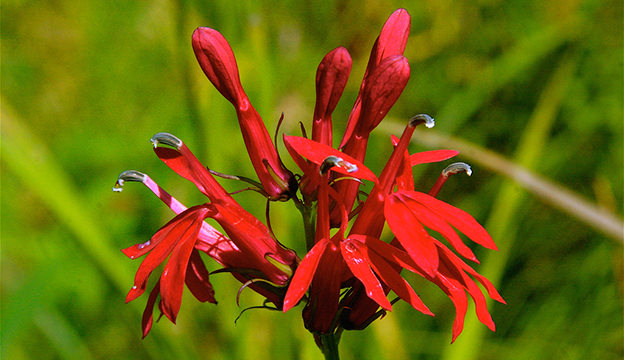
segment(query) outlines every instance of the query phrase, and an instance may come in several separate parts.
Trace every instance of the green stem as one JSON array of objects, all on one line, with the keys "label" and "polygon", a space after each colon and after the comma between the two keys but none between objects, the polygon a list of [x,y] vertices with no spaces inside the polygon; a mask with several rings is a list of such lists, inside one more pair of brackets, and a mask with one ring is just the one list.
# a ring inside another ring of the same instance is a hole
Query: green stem
[{"label": "green stem", "polygon": [[315,242],[316,222],[316,206],[309,206],[302,202],[295,202],[295,203],[302,215],[306,242],[306,248],[308,251],[313,247]]},{"label": "green stem", "polygon": [[339,360],[338,343],[339,345],[339,336],[332,333],[327,334],[323,334],[319,335],[321,342],[321,349],[323,353],[326,360]]}]

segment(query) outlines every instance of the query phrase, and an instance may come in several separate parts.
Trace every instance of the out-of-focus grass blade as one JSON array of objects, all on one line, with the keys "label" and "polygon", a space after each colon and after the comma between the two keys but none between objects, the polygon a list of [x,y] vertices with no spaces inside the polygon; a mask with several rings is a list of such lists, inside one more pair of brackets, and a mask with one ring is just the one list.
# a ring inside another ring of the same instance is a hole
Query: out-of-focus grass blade
[{"label": "out-of-focus grass blade", "polygon": [[[19,177],[30,190],[37,195],[59,220],[73,232],[76,240],[93,262],[119,291],[124,295],[128,286],[128,274],[132,273],[130,266],[122,261],[116,250],[111,246],[111,242],[102,232],[79,195],[72,180],[68,177],[42,142],[33,135],[29,131],[9,108],[6,102],[2,98],[2,132],[0,138],[0,148],[2,152],[2,160],[15,176]],[[163,332],[156,326],[151,333],[159,338],[158,342],[146,344],[146,349],[153,354],[157,353],[155,348],[166,344],[174,353],[177,358],[197,358],[192,353],[192,348],[184,336],[168,337],[163,336]],[[140,313],[144,304],[134,302],[130,305]]]},{"label": "out-of-focus grass blade", "polygon": [[[515,159],[517,163],[528,168],[535,166],[548,139],[551,128],[557,115],[560,104],[576,64],[575,57],[569,57],[563,60],[550,79],[541,94],[535,109],[529,121],[516,151]],[[486,227],[499,247],[499,253],[486,253],[479,271],[496,285],[500,283],[520,222],[514,220],[515,215],[526,199],[526,193],[521,191],[518,185],[512,182],[505,182],[502,187],[495,201],[490,217],[486,223]],[[467,316],[463,332],[454,345],[446,347],[443,359],[449,360],[462,359],[477,359],[485,337],[485,328],[474,316]]]},{"label": "out-of-focus grass blade", "polygon": [[527,69],[576,35],[580,27],[578,22],[583,20],[575,17],[537,30],[518,43],[511,49],[495,60],[479,74],[475,78],[473,84],[465,90],[454,95],[438,113],[435,117],[441,120],[436,128],[446,133],[452,133],[460,127],[476,112],[500,89],[511,81],[522,76]]},{"label": "out-of-focus grass blade", "polygon": [[37,194],[43,203],[76,235],[76,239],[85,251],[109,279],[122,293],[126,291],[128,275],[131,270],[128,264],[122,262],[110,245],[110,241],[103,235],[98,226],[89,215],[89,211],[83,204],[74,185],[74,181],[68,177],[45,146],[24,127],[7,105],[3,98],[2,105],[2,129],[1,140],[2,159],[15,176],[20,178],[29,190]]},{"label": "out-of-focus grass blade", "polygon": [[93,358],[78,333],[56,308],[43,311],[36,314],[34,319],[35,323],[38,327],[46,336],[57,350],[60,356],[64,359],[88,360]]}]

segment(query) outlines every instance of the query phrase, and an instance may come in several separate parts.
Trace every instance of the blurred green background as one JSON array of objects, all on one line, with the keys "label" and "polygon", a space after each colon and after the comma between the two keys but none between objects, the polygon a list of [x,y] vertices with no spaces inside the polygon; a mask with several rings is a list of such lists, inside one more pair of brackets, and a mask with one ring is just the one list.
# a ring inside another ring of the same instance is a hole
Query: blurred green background
[{"label": "blurred green background", "polygon": [[[364,331],[344,333],[341,345],[342,359],[619,359],[624,357],[622,287],[623,140],[622,87],[622,2],[617,0],[343,1],[38,1],[2,0],[2,196],[1,200],[2,322],[2,359],[314,359],[322,357],[302,325],[299,308],[286,314],[260,310],[248,311],[234,324],[241,309],[262,303],[259,296],[243,291],[240,308],[234,302],[239,283],[226,273],[212,276],[219,305],[200,304],[186,292],[177,326],[161,320],[147,338],[141,341],[140,318],[146,298],[123,304],[139,263],[126,259],[118,249],[146,240],[173,215],[143,187],[129,183],[121,195],[110,191],[119,173],[130,168],[145,172],[188,205],[204,202],[194,186],[174,174],[153,155],[149,139],[155,132],[168,131],[183,139],[205,164],[218,171],[254,177],[232,109],[202,74],[190,46],[190,35],[197,26],[216,27],[230,42],[238,59],[243,85],[272,133],[281,112],[285,113],[284,133],[299,134],[298,121],[309,127],[313,111],[315,68],[326,52],[344,45],[355,59],[351,79],[334,116],[335,132],[341,135],[361,80],[371,47],[385,19],[399,6],[412,14],[412,30],[406,52],[413,74],[403,95],[374,135],[366,163],[377,172],[390,152],[389,136],[413,114],[424,112],[436,117],[437,128],[416,133],[412,151],[451,147],[462,151],[458,159],[473,164],[473,177],[455,176],[438,197],[470,212],[488,227],[501,251],[474,250],[483,263],[474,267],[494,281],[509,304],[490,306],[498,331],[489,333],[470,309],[464,333],[450,346],[453,305],[436,287],[414,278],[414,286],[437,317],[429,318],[399,302],[393,312]],[[273,226],[280,240],[303,255],[300,219],[292,203],[272,205]],[[415,169],[417,189],[428,190],[445,164],[433,164]],[[252,192],[236,196],[252,212],[264,220],[264,201]],[[227,180],[224,185],[233,191],[244,186]],[[209,270],[219,268],[208,260]]]}]

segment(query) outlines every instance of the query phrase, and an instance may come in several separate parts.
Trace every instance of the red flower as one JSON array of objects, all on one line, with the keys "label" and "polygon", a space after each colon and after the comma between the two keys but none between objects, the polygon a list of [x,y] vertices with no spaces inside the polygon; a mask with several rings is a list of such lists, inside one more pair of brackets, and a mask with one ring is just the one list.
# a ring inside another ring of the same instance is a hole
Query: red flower
[{"label": "red flower", "polygon": [[[177,215],[157,232],[148,242],[135,245],[122,251],[132,259],[148,254],[137,270],[134,285],[128,294],[126,301],[132,301],[144,293],[149,276],[156,267],[169,258],[160,279],[150,294],[143,318],[143,335],[147,335],[151,328],[153,306],[160,293],[159,308],[174,324],[180,307],[184,283],[194,295],[201,302],[209,301],[215,303],[214,292],[208,278],[208,273],[198,252],[203,251],[227,268],[231,268],[235,277],[244,283],[254,279],[265,279],[276,287],[286,284],[298,259],[293,251],[283,248],[271,235],[268,229],[258,220],[245,210],[223,189],[206,168],[202,166],[182,141],[170,134],[158,133],[152,139],[157,155],[172,169],[195,184],[212,202],[187,208],[172,197],[144,174],[134,171],[123,172],[120,176],[115,189],[120,190],[125,181],[141,181],[165,202]],[[281,307],[282,299],[278,291],[272,291],[268,287],[251,284],[251,288],[266,296],[268,300]],[[229,239],[204,222],[207,217],[218,221],[229,236]],[[161,143],[175,147],[171,148],[157,147]]]},{"label": "red flower", "polygon": [[234,54],[226,39],[217,30],[201,27],[195,30],[192,37],[192,45],[199,64],[208,78],[222,95],[235,107],[241,130],[251,161],[265,191],[272,200],[288,200],[296,188],[296,183],[291,172],[285,168],[279,157],[276,149],[260,116],[251,104],[242,87]]},{"label": "red flower", "polygon": [[[433,118],[424,114],[413,116],[400,138],[392,137],[394,148],[378,178],[364,163],[368,138],[401,94],[410,76],[410,68],[404,54],[411,21],[408,12],[400,8],[389,17],[374,45],[362,83],[338,150],[333,148],[332,114],[342,94],[351,70],[352,61],[346,49],[339,47],[326,54],[318,68],[316,80],[316,101],[312,125],[312,138],[283,136],[284,144],[303,174],[296,177],[283,165],[261,119],[242,88],[235,59],[229,44],[218,31],[199,27],[193,35],[193,49],[204,72],[220,93],[234,105],[247,149],[266,196],[271,200],[292,200],[303,215],[307,252],[301,261],[293,251],[282,246],[266,226],[243,208],[216,180],[209,169],[203,166],[182,141],[169,133],[158,133],[152,139],[157,156],[176,173],[190,181],[210,200],[206,203],[187,208],[163,190],[146,175],[133,171],[121,173],[117,186],[119,190],[126,180],[142,182],[177,214],[148,241],[122,250],[132,259],[145,255],[126,301],[131,301],[145,292],[149,276],[157,266],[166,261],[163,272],[149,296],[143,318],[144,337],[152,327],[154,306],[160,294],[159,309],[174,323],[179,312],[184,283],[199,301],[216,302],[207,271],[199,252],[206,253],[241,282],[263,295],[279,309],[287,311],[304,300],[303,320],[322,350],[343,329],[362,329],[391,309],[394,302],[401,298],[423,314],[434,315],[400,272],[407,270],[426,279],[444,291],[454,304],[456,313],[453,329],[453,341],[462,330],[469,296],[474,300],[479,320],[494,331],[494,324],[486,306],[485,296],[477,282],[481,284],[492,299],[505,303],[492,284],[463,261],[448,245],[462,257],[478,263],[476,256],[459,235],[458,231],[476,243],[490,249],[497,248],[486,230],[468,213],[435,198],[449,175],[471,169],[464,163],[455,163],[446,168],[428,193],[415,191],[411,167],[420,164],[444,161],[459,153],[450,149],[408,154],[408,145],[417,125],[434,126]],[[360,184],[372,181],[372,190],[354,207]],[[388,243],[380,239],[386,223],[395,237]],[[222,234],[206,223],[207,218],[218,221],[226,235]],[[430,235],[430,230],[440,234],[445,243]],[[399,298],[389,300],[390,290]]]}]

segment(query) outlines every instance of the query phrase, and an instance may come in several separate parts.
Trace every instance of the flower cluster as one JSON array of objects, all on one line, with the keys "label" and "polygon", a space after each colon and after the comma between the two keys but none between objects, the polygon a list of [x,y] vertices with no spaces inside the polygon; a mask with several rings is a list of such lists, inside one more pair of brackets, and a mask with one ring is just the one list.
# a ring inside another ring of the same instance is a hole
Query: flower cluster
[{"label": "flower cluster", "polygon": [[[303,322],[322,348],[325,336],[336,336],[344,329],[362,329],[391,309],[394,302],[401,298],[423,314],[433,315],[401,273],[405,269],[435,284],[448,295],[456,309],[452,340],[462,331],[469,295],[475,301],[478,319],[494,331],[494,324],[487,309],[485,296],[477,282],[481,284],[492,299],[504,302],[492,284],[461,259],[479,262],[457,232],[461,232],[472,241],[490,249],[497,249],[487,231],[469,214],[435,198],[449,175],[461,172],[470,173],[470,166],[457,162],[446,168],[428,193],[415,191],[412,166],[448,160],[459,153],[449,149],[408,154],[408,145],[416,127],[421,124],[430,127],[435,123],[429,115],[420,114],[411,118],[400,137],[391,137],[387,143],[394,148],[379,177],[364,165],[369,136],[400,96],[410,76],[408,61],[403,55],[409,34],[410,18],[406,10],[400,8],[389,17],[374,45],[359,92],[338,149],[333,148],[332,114],[345,88],[351,69],[351,58],[346,48],[340,47],[328,53],[317,68],[316,97],[311,136],[283,136],[283,143],[301,172],[297,176],[285,167],[261,118],[250,102],[241,85],[235,57],[225,38],[216,29],[198,28],[193,34],[192,45],[201,68],[220,93],[234,106],[246,147],[258,179],[258,190],[272,201],[292,201],[302,213],[308,252],[301,258],[278,242],[268,227],[242,207],[215,179],[216,173],[203,165],[180,139],[168,133],[157,133],[152,139],[156,155],[175,172],[193,183],[208,199],[207,203],[187,208],[167,193],[145,174],[132,170],[121,173],[114,189],[119,191],[126,181],[142,182],[177,214],[148,241],[122,250],[131,260],[147,254],[139,268],[126,301],[134,300],[144,292],[150,275],[156,267],[167,260],[163,271],[149,296],[143,319],[143,336],[150,331],[153,320],[153,308],[160,295],[159,310],[174,323],[179,310],[184,284],[199,301],[216,303],[208,272],[199,253],[204,252],[245,285],[262,295],[277,308],[286,311],[304,301]],[[386,223],[394,236],[389,242],[380,239]],[[216,221],[226,234],[221,233],[207,223],[207,218]],[[370,192],[364,195],[360,188],[364,182],[373,183]],[[445,243],[430,235],[429,229],[444,237]],[[389,300],[391,290],[398,298]]]}]

